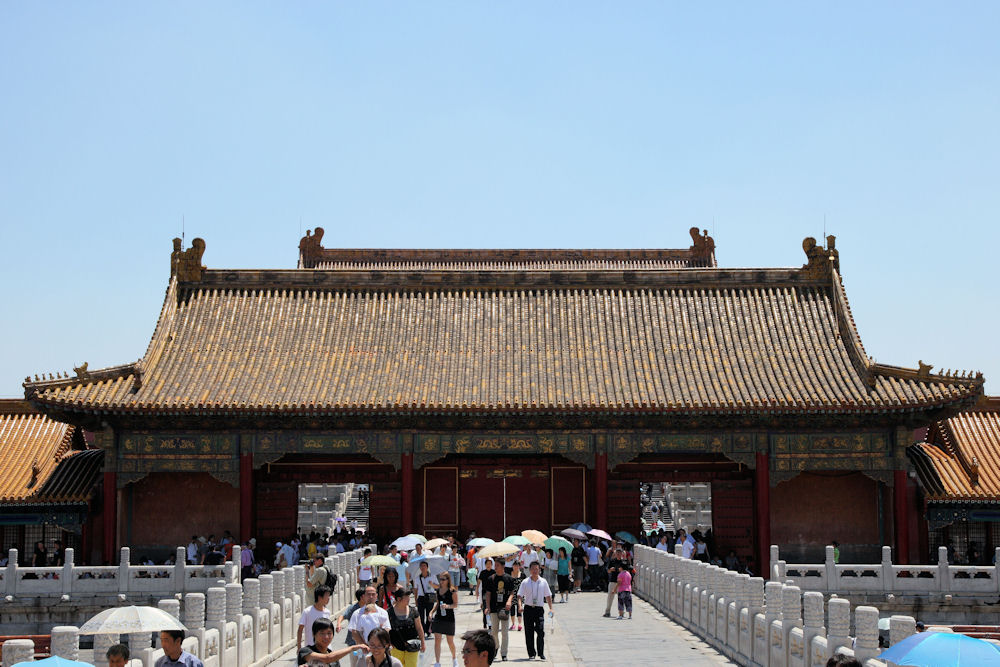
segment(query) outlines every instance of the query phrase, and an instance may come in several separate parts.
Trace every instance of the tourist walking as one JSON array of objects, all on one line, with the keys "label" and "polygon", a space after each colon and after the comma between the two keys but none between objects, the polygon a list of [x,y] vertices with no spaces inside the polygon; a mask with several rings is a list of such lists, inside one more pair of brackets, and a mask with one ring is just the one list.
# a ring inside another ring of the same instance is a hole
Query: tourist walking
[{"label": "tourist walking", "polygon": [[575,592],[581,592],[583,583],[585,568],[587,564],[587,554],[579,539],[573,539],[574,546],[571,553],[571,564],[573,569],[574,587]]},{"label": "tourist walking", "polygon": [[628,611],[628,619],[631,620],[632,616],[632,601],[631,586],[632,578],[631,573],[627,568],[623,568],[618,574],[616,584],[618,608],[618,620],[622,620],[624,611]]},{"label": "tourist walking", "polygon": [[314,621],[320,618],[331,619],[331,613],[327,608],[332,592],[330,588],[322,584],[313,589],[314,604],[302,612],[298,625],[297,638],[297,649],[301,649],[305,645],[310,645],[314,643],[312,628]]},{"label": "tourist walking", "polygon": [[557,590],[557,579],[558,561],[552,549],[546,548],[544,552],[544,568],[542,576],[549,585],[551,591]]},{"label": "tourist walking", "polygon": [[565,547],[560,547],[556,570],[558,587],[560,595],[560,602],[564,603],[568,601],[568,597],[570,592],[570,560],[566,552]]},{"label": "tourist walking", "polygon": [[183,630],[164,630],[159,633],[160,639],[160,645],[164,654],[154,662],[154,667],[203,667],[202,661],[192,654],[183,649],[182,646],[185,634]]},{"label": "tourist walking", "polygon": [[396,593],[400,586],[398,582],[398,571],[394,568],[388,567],[383,571],[382,580],[376,588],[376,603],[382,608],[387,610],[394,605]]},{"label": "tourist walking", "polygon": [[601,590],[601,583],[602,579],[601,568],[602,561],[600,551],[594,542],[590,542],[587,547],[588,569],[589,580],[591,587],[595,590]]},{"label": "tourist walking", "polygon": [[[314,621],[310,629],[315,641],[297,651],[297,664],[309,667],[325,667],[332,663],[339,663],[339,659],[348,655],[358,647],[345,647],[332,651],[330,647],[334,636],[334,627],[332,621],[328,618],[320,618]],[[362,643],[361,648],[366,648]],[[202,665],[199,660],[198,665]]]},{"label": "tourist walking", "polygon": [[[514,593],[512,577],[504,572],[504,564],[502,560],[497,558],[494,565],[494,576],[488,580],[484,589],[490,614],[491,631],[495,642],[499,642],[501,661],[507,661],[508,643],[509,617]],[[532,562],[536,568],[538,560]]]},{"label": "tourist walking", "polygon": [[417,667],[419,660],[419,654],[426,650],[425,629],[421,622],[420,615],[416,609],[410,605],[412,591],[408,589],[401,589],[397,592],[393,608],[389,610],[390,628],[389,632],[392,649],[392,656],[397,658],[406,667]]},{"label": "tourist walking", "polygon": [[618,582],[618,574],[623,570],[627,568],[627,564],[625,563],[623,550],[619,547],[612,556],[608,564],[607,575],[608,580],[606,606],[603,616],[610,617],[611,607],[613,602],[616,598]]},{"label": "tourist walking", "polygon": [[417,592],[417,609],[422,623],[426,633],[426,638],[430,638],[430,612],[433,607],[436,598],[434,594],[438,586],[429,572],[429,567],[425,560],[419,563],[419,573],[414,583],[414,587]]},{"label": "tourist walking", "polygon": [[442,638],[445,638],[451,652],[453,666],[457,664],[456,651],[454,642],[455,628],[455,610],[458,606],[458,593],[453,584],[450,574],[444,573],[438,577],[439,585],[436,594],[437,600],[431,612],[431,630],[434,636],[435,667],[440,667],[441,647]]},{"label": "tourist walking", "polygon": [[512,630],[523,630],[522,608],[516,593],[520,585],[526,578],[526,573],[518,561],[515,561],[511,575],[513,585],[512,589],[515,593],[512,604],[510,617]]},{"label": "tourist walking", "polygon": [[390,634],[382,628],[375,628],[369,635],[367,646],[368,652],[358,663],[361,667],[403,667],[403,665],[397,658],[390,656],[391,641]]},{"label": "tourist walking", "polygon": [[472,630],[463,634],[461,638],[464,643],[462,651],[464,667],[486,667],[493,663],[496,653],[496,645],[492,636],[486,630]]},{"label": "tourist walking", "polygon": [[524,607],[525,637],[527,651],[529,659],[533,659],[536,655],[544,661],[544,604],[548,604],[550,617],[553,613],[552,594],[547,582],[539,576],[540,568],[537,562],[531,565],[529,578],[522,582],[517,595],[523,601]]}]

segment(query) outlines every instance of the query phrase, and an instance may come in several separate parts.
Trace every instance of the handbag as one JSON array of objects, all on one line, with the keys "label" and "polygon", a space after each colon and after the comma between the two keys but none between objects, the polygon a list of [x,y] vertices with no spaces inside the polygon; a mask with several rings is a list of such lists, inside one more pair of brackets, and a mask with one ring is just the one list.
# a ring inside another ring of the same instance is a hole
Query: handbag
[{"label": "handbag", "polygon": [[421,643],[419,639],[410,639],[412,640],[407,640],[405,646],[406,646],[405,650],[408,652],[419,652],[421,648]]},{"label": "handbag", "polygon": [[503,608],[497,612],[498,620],[509,620],[509,610]]}]

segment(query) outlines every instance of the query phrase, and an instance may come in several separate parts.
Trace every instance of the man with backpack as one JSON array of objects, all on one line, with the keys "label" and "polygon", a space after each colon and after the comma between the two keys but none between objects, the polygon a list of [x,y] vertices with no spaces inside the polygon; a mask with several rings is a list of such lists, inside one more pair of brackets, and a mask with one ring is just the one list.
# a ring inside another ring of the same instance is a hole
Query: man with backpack
[{"label": "man with backpack", "polygon": [[317,554],[313,559],[307,569],[307,594],[312,592],[318,586],[328,586],[334,592],[337,582],[337,577],[325,565],[325,559],[321,554]]}]

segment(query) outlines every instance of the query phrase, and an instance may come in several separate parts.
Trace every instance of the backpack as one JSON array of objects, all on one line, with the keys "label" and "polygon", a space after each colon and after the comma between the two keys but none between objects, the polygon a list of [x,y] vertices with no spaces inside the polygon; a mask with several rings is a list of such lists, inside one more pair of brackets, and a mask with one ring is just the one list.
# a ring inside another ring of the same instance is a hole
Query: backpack
[{"label": "backpack", "polygon": [[329,587],[331,591],[335,591],[338,580],[338,575],[334,573],[326,566],[323,567],[326,572],[326,576],[325,585]]}]

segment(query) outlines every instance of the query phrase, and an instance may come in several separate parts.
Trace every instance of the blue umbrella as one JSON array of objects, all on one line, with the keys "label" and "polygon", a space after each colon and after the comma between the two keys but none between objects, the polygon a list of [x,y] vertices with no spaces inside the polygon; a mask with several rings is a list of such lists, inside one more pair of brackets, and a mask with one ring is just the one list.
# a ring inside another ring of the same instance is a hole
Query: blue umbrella
[{"label": "blue umbrella", "polygon": [[57,656],[53,656],[41,660],[16,663],[13,667],[94,667],[92,663],[68,660]]},{"label": "blue umbrella", "polygon": [[913,635],[899,642],[877,657],[878,659],[912,667],[947,667],[1000,665],[1000,650],[994,645],[988,642],[956,633],[922,632]]},{"label": "blue umbrella", "polygon": [[630,533],[626,531],[620,531],[614,535],[615,537],[621,540],[630,544],[636,544],[638,541],[636,537]]},{"label": "blue umbrella", "polygon": [[584,523],[580,522],[572,525],[571,527],[584,533],[588,533],[594,528]]}]

